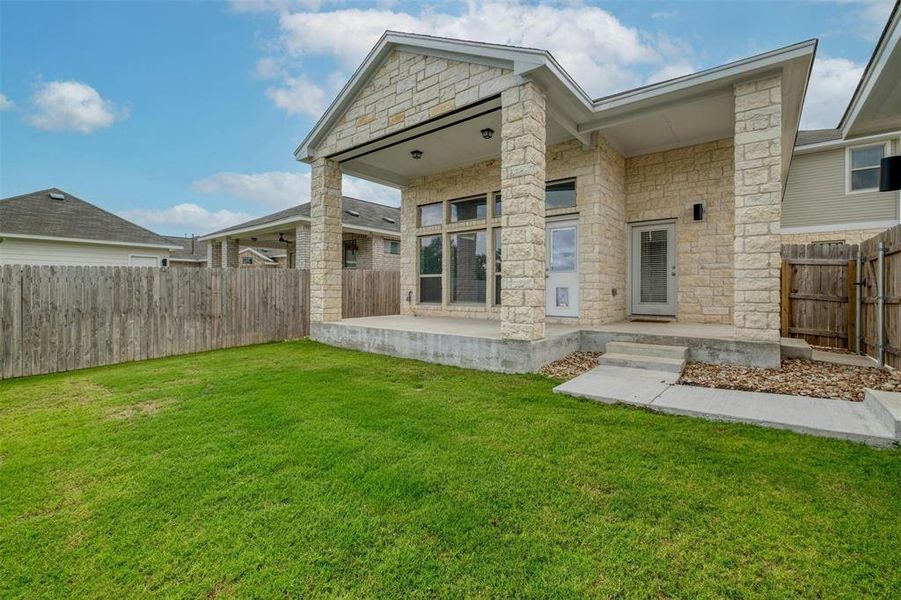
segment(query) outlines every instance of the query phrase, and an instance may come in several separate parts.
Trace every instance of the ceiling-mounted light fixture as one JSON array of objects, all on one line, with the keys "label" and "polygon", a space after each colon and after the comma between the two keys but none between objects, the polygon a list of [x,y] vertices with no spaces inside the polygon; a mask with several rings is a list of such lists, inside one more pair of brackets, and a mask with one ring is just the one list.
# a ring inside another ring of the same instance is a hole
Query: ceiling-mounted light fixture
[{"label": "ceiling-mounted light fixture", "polygon": [[410,152],[412,158],[416,160],[420,160],[423,155],[423,152],[419,150],[414,150]]},{"label": "ceiling-mounted light fixture", "polygon": [[481,134],[483,138],[487,140],[492,138],[494,134],[494,130],[490,128],[485,128],[481,130]]}]

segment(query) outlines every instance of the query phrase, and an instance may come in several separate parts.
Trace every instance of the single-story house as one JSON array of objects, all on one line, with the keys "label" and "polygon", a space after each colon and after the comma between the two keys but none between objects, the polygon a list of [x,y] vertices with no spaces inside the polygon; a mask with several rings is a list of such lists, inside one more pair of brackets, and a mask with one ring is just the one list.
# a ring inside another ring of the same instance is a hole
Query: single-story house
[{"label": "single-story house", "polygon": [[170,241],[180,246],[181,250],[171,251],[168,262],[169,266],[194,268],[205,267],[207,260],[207,244],[198,240],[196,236],[163,236]]},{"label": "single-story house", "polygon": [[66,265],[163,266],[172,252],[182,250],[180,245],[64,191],[56,187],[0,200],[0,264]]},{"label": "single-story house", "polygon": [[[311,165],[311,336],[324,342],[489,368],[527,370],[580,343],[578,333],[632,320],[676,322],[683,332],[709,331],[708,337],[745,345],[747,363],[778,365],[780,334],[780,223],[783,194],[816,45],[815,39],[681,77],[600,98],[590,98],[548,51],[387,31],[296,150],[295,158]],[[342,173],[400,188],[401,290],[403,319],[376,317],[398,331],[396,339],[386,337],[388,327],[341,320]],[[473,347],[456,340],[437,341],[441,328],[472,332]],[[431,333],[422,317],[438,318]]]},{"label": "single-story house", "polygon": [[[198,239],[208,244],[209,266],[238,266],[247,256],[247,250],[252,247],[255,252],[291,268],[309,269],[310,245],[310,203],[305,203],[202,236]],[[344,196],[341,201],[340,224],[341,235],[336,247],[340,253],[342,269],[398,270],[400,266],[400,210],[394,207]]]},{"label": "single-story house", "polygon": [[880,159],[901,153],[901,20],[901,5],[897,2],[838,126],[833,129],[800,131],[795,146],[782,209],[782,232],[785,243],[835,242],[858,243],[901,222],[901,192],[879,192]]},{"label": "single-story house", "polygon": [[[239,251],[239,266],[244,267],[267,267],[271,268],[280,266],[279,262],[276,260],[275,255],[287,257],[286,251],[278,251],[275,253],[271,253],[270,249],[265,248],[247,247],[242,247]],[[285,260],[281,266],[287,266]]]}]

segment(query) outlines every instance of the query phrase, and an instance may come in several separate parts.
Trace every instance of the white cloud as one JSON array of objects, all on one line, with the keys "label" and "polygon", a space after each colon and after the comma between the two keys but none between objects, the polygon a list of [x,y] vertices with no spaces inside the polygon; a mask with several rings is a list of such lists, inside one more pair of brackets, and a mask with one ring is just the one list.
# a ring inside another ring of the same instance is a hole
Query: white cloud
[{"label": "white cloud", "polygon": [[11,110],[16,108],[16,104],[6,96],[0,92],[0,111],[4,111]]},{"label": "white cloud", "polygon": [[863,73],[864,65],[842,58],[831,58],[823,56],[816,59],[813,66],[801,120],[801,128],[807,129],[828,128],[836,127]]},{"label": "white cloud", "polygon": [[[191,183],[191,190],[196,193],[207,194],[222,194],[257,204],[261,204],[271,209],[282,209],[309,201],[311,181],[309,172],[293,172],[273,171],[258,173],[221,172]],[[399,207],[400,195],[398,190],[349,176],[343,178],[343,194],[361,199]]]},{"label": "white cloud", "polygon": [[557,6],[527,4],[513,0],[497,0],[483,3],[467,2],[459,14],[440,8],[425,8],[416,13],[388,8],[344,8],[322,12],[301,8],[295,3],[276,2],[232,5],[238,10],[270,10],[278,15],[280,35],[277,45],[279,56],[264,57],[257,65],[257,76],[282,78],[281,84],[268,89],[267,94],[277,106],[292,114],[318,117],[338,88],[334,75],[326,85],[318,84],[299,71],[285,73],[284,66],[289,64],[302,65],[302,57],[317,56],[332,58],[341,70],[351,73],[387,29],[547,49],[591,95],[603,95],[647,83],[649,72],[654,80],[692,71],[693,53],[689,46],[624,25],[612,14],[597,7],[577,4]]},{"label": "white cloud", "polygon": [[37,128],[52,131],[71,131],[81,133],[90,133],[96,129],[108,127],[117,121],[128,117],[128,110],[102,98],[94,88],[82,82],[74,81],[54,81],[40,84],[33,97],[33,111],[26,117],[26,121]]},{"label": "white cloud", "polygon": [[175,235],[181,235],[187,233],[208,233],[246,221],[254,217],[246,213],[223,210],[211,211],[193,203],[183,203],[171,207],[160,209],[150,209],[140,208],[121,211],[117,215],[155,231]]},{"label": "white cloud", "polygon": [[286,77],[283,81],[281,86],[267,88],[266,93],[276,106],[284,110],[290,115],[296,114],[317,118],[323,113],[331,99],[329,91],[311,81],[304,75],[293,77]]},{"label": "white cloud", "polygon": [[861,21],[860,31],[864,38],[870,39],[875,41],[884,29],[886,22],[896,0],[863,0],[861,9],[858,11]]}]

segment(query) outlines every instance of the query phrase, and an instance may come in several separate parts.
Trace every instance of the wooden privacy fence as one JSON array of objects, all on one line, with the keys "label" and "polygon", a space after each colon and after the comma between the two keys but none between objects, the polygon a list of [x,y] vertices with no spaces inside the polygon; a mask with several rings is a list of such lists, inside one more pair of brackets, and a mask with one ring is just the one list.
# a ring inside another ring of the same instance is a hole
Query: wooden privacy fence
[{"label": "wooden privacy fence", "polygon": [[782,249],[781,327],[783,336],[803,338],[811,344],[845,348],[872,356],[881,363],[901,369],[901,226],[895,226],[859,245],[837,244],[784,245]]},{"label": "wooden privacy fence", "polygon": [[[40,374],[258,343],[305,337],[309,331],[309,271],[288,269],[199,269],[132,267],[73,267],[2,265],[0,269],[0,378]],[[345,298],[352,298],[345,316],[366,316],[399,312],[399,273],[369,271],[343,274]]]},{"label": "wooden privacy fence", "polygon": [[343,278],[342,316],[346,318],[400,314],[400,271],[344,270]]}]

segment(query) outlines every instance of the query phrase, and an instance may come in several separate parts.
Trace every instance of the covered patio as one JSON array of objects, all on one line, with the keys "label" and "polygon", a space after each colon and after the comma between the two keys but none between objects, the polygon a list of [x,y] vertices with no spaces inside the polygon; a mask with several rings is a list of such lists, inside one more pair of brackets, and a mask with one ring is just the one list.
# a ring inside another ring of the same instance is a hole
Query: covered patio
[{"label": "covered patio", "polygon": [[[530,370],[575,349],[603,348],[607,340],[633,336],[651,339],[658,335],[624,322],[631,317],[661,317],[676,324],[666,338],[717,340],[717,349],[698,353],[704,359],[778,365],[779,345],[779,223],[781,194],[815,44],[802,43],[695,74],[600,99],[590,99],[545,51],[388,32],[294,154],[311,165],[311,336],[320,341],[378,352],[497,370]],[[341,323],[340,223],[343,173],[401,188],[401,313],[404,318]]]}]

